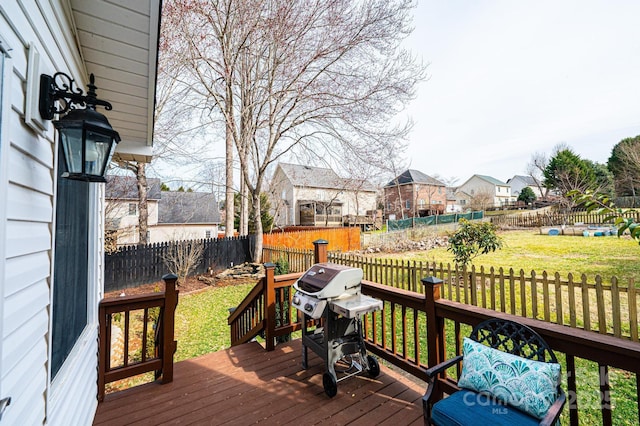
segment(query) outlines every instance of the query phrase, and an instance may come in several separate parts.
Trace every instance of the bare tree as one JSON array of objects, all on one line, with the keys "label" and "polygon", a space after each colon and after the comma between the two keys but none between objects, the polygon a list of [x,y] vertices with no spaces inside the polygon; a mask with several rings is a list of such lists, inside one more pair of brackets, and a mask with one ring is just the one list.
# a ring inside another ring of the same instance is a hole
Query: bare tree
[{"label": "bare tree", "polygon": [[163,258],[163,261],[171,273],[177,275],[178,279],[178,283],[183,283],[189,274],[193,272],[201,260],[204,250],[204,243],[194,240],[174,240],[171,244],[167,253]]},{"label": "bare tree", "polygon": [[470,207],[474,210],[481,210],[483,211],[490,207],[494,207],[494,195],[490,192],[486,190],[482,190],[477,192],[471,197],[470,202]]},{"label": "bare tree", "polygon": [[[391,127],[394,117],[414,95],[416,84],[424,78],[424,66],[405,51],[399,50],[400,41],[410,32],[411,9],[416,5],[410,0],[308,0],[299,2],[231,0],[213,2],[202,0],[173,0],[179,19],[172,21],[183,36],[185,49],[177,52],[189,66],[195,84],[192,89],[202,96],[212,113],[224,117],[226,138],[234,141],[242,174],[250,196],[255,219],[261,216],[260,196],[268,168],[283,155],[298,150],[347,154],[351,161],[384,162],[370,152],[385,152],[385,147],[394,146],[408,133],[410,123]],[[258,262],[262,252],[261,224],[257,220],[254,253]]]},{"label": "bare tree", "polygon": [[549,189],[543,186],[543,174],[548,164],[548,158],[546,154],[539,152],[535,152],[531,157],[529,162],[526,167],[526,174],[532,178],[539,192],[543,197],[547,197]]}]

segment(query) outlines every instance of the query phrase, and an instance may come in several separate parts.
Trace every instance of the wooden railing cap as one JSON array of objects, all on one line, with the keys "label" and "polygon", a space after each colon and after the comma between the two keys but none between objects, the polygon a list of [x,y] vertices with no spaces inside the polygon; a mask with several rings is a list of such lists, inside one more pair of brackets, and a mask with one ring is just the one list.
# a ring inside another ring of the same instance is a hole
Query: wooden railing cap
[{"label": "wooden railing cap", "polygon": [[443,280],[438,278],[434,276],[429,276],[422,278],[421,281],[424,285],[428,285],[426,284],[433,285],[442,284],[443,282]]}]

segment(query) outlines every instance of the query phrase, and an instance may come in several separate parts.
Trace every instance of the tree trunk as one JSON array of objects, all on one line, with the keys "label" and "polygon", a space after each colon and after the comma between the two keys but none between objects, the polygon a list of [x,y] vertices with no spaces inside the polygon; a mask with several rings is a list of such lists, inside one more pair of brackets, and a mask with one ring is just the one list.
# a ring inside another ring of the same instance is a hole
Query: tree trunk
[{"label": "tree trunk", "polygon": [[262,263],[263,239],[263,230],[261,218],[260,189],[255,189],[252,193],[252,211],[253,215],[255,234],[253,256],[253,261],[256,263]]},{"label": "tree trunk", "polygon": [[225,188],[226,186],[225,195],[225,237],[234,237],[234,202],[233,179],[233,151],[234,147],[233,137],[228,123],[227,125],[225,143],[225,149],[226,153],[225,160],[225,166],[226,170],[225,177]]},{"label": "tree trunk", "polygon": [[241,203],[240,216],[239,227],[239,231],[240,235],[249,235],[249,189],[244,180],[244,176],[241,174],[241,198],[240,196]]},{"label": "tree trunk", "polygon": [[136,171],[137,185],[139,197],[138,202],[138,210],[139,214],[138,218],[139,224],[139,244],[147,244],[149,243],[147,235],[148,231],[148,206],[147,199],[148,193],[145,163],[143,162],[137,162],[136,167]]}]

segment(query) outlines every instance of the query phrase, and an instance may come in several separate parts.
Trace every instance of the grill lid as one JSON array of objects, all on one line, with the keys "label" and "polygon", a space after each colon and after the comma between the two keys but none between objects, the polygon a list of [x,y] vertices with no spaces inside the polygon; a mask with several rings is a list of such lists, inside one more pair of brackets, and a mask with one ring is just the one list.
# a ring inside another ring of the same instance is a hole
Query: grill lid
[{"label": "grill lid", "polygon": [[319,263],[314,265],[304,273],[302,277],[293,285],[295,289],[322,299],[338,297],[345,294],[353,294],[357,292],[360,287],[360,283],[363,277],[363,273],[362,269],[356,268],[330,263]]}]

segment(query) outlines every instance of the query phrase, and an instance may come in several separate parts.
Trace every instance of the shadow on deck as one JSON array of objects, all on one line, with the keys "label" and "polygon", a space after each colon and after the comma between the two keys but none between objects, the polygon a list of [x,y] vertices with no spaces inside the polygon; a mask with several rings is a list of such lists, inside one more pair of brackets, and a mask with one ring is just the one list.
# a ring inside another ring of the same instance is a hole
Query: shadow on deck
[{"label": "shadow on deck", "polygon": [[174,381],[164,385],[154,382],[108,395],[98,407],[93,425],[170,424],[229,424],[246,425],[255,423],[272,424],[299,424],[370,425],[377,424],[398,425],[423,424],[421,398],[425,388],[382,365],[380,377],[372,379],[365,375],[353,377],[339,383],[337,397],[329,398],[325,395],[322,384],[324,361],[309,350],[309,370],[301,370],[301,339],[277,346],[274,352],[267,352],[257,343],[249,343],[174,364]]}]

